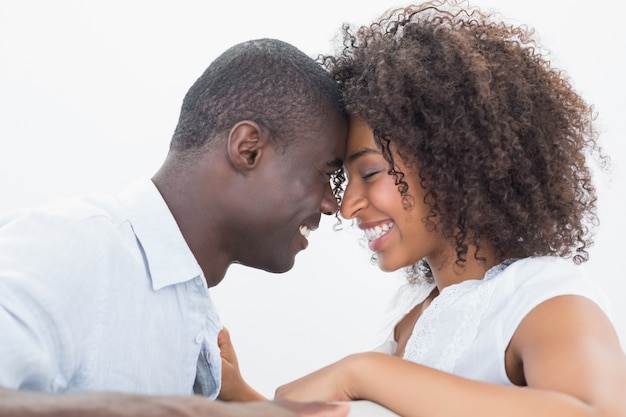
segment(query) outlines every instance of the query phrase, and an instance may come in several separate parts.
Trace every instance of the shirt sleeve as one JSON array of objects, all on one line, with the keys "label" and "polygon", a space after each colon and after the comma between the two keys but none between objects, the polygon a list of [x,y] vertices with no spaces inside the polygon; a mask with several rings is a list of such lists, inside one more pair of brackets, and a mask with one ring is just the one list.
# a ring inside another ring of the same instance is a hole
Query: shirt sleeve
[{"label": "shirt sleeve", "polygon": [[540,304],[550,299],[564,295],[574,295],[584,297],[596,303],[610,319],[610,307],[607,296],[598,285],[589,278],[581,267],[573,265],[570,261],[558,258],[542,257],[524,259],[509,266],[511,275],[505,282],[509,285],[508,291],[515,302],[504,303],[503,314],[503,338],[501,342],[503,348],[508,345],[518,327],[527,315]]},{"label": "shirt sleeve", "polygon": [[69,246],[67,220],[53,220],[40,214],[23,213],[0,219],[0,387],[49,392],[59,391],[72,372],[73,345],[69,323],[72,319],[68,313],[68,306],[85,301],[73,296],[72,286],[77,280],[70,279],[69,266],[73,255]]},{"label": "shirt sleeve", "polygon": [[397,324],[417,305],[423,302],[435,287],[434,283],[419,282],[413,283],[407,282],[400,286],[396,291],[388,303],[385,313],[381,319],[376,331],[372,336],[373,341],[370,344],[374,347],[369,350],[390,354],[394,354],[397,349],[397,344],[394,338],[394,331]]},{"label": "shirt sleeve", "polygon": [[[19,306],[9,305],[5,300],[0,308],[0,327],[2,331],[0,337],[0,386],[13,389],[22,389],[38,391],[54,391],[54,386],[59,383],[54,365],[59,362],[52,354],[52,350],[48,349],[48,344],[45,335],[40,334],[36,316],[33,312],[27,310],[33,306],[22,301]],[[7,292],[2,292],[4,297]]]}]

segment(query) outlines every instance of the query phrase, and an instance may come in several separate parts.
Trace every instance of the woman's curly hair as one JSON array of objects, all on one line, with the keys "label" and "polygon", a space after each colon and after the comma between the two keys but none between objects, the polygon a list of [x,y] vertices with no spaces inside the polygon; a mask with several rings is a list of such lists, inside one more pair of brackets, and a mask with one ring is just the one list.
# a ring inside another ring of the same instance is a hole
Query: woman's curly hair
[{"label": "woman's curly hair", "polygon": [[[341,85],[349,114],[364,118],[373,130],[375,139],[390,167],[389,174],[394,175],[406,209],[413,205],[411,191],[394,161],[392,148],[408,168],[417,168],[430,212],[424,221],[456,244],[457,264],[465,263],[469,245],[492,248],[498,260],[547,255],[568,257],[579,263],[586,261],[593,231],[597,225],[596,194],[587,157],[595,156],[602,166],[606,161],[597,142],[594,110],[573,89],[564,72],[554,69],[533,38],[533,31],[524,26],[514,26],[494,19],[492,15],[458,1],[434,1],[389,11],[373,24],[356,28],[343,25],[343,49],[334,56],[323,57],[326,67]],[[412,269],[422,275],[429,275],[429,269],[423,261]]]}]

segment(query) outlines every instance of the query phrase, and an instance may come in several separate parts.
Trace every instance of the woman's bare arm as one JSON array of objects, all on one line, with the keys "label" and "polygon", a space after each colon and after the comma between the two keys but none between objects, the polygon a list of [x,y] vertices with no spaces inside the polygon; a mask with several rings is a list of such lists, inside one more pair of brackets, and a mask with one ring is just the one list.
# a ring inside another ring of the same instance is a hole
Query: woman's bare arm
[{"label": "woman's bare arm", "polygon": [[510,347],[520,358],[528,387],[505,386],[473,381],[429,368],[394,357],[373,352],[354,355],[277,389],[276,398],[322,401],[364,399],[374,401],[405,417],[449,417],[479,415],[483,417],[562,416],[585,416],[626,417],[626,397],[622,394],[626,383],[626,359],[612,325],[598,306],[583,297],[563,296],[546,301],[527,316],[517,330]]}]

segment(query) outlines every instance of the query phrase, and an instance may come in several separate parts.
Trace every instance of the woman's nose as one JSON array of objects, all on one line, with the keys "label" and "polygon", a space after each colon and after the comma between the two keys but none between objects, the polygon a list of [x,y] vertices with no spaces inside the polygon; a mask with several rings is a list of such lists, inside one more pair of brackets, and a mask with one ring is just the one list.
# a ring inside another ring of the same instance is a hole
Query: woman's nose
[{"label": "woman's nose", "polygon": [[347,186],[344,192],[341,204],[340,211],[341,215],[346,219],[351,219],[356,217],[361,210],[367,206],[367,201],[361,193],[357,184],[353,182],[348,182]]}]

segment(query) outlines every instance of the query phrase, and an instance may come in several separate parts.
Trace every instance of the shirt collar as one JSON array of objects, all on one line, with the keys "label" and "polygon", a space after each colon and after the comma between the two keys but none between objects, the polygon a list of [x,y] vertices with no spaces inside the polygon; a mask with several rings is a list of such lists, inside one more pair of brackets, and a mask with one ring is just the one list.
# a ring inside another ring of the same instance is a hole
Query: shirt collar
[{"label": "shirt collar", "polygon": [[191,280],[199,276],[204,280],[204,276],[198,263],[188,246],[175,220],[162,196],[152,181],[148,178],[142,178],[129,186],[118,195],[119,202],[125,210],[127,214],[136,237],[142,247],[154,290]]}]

